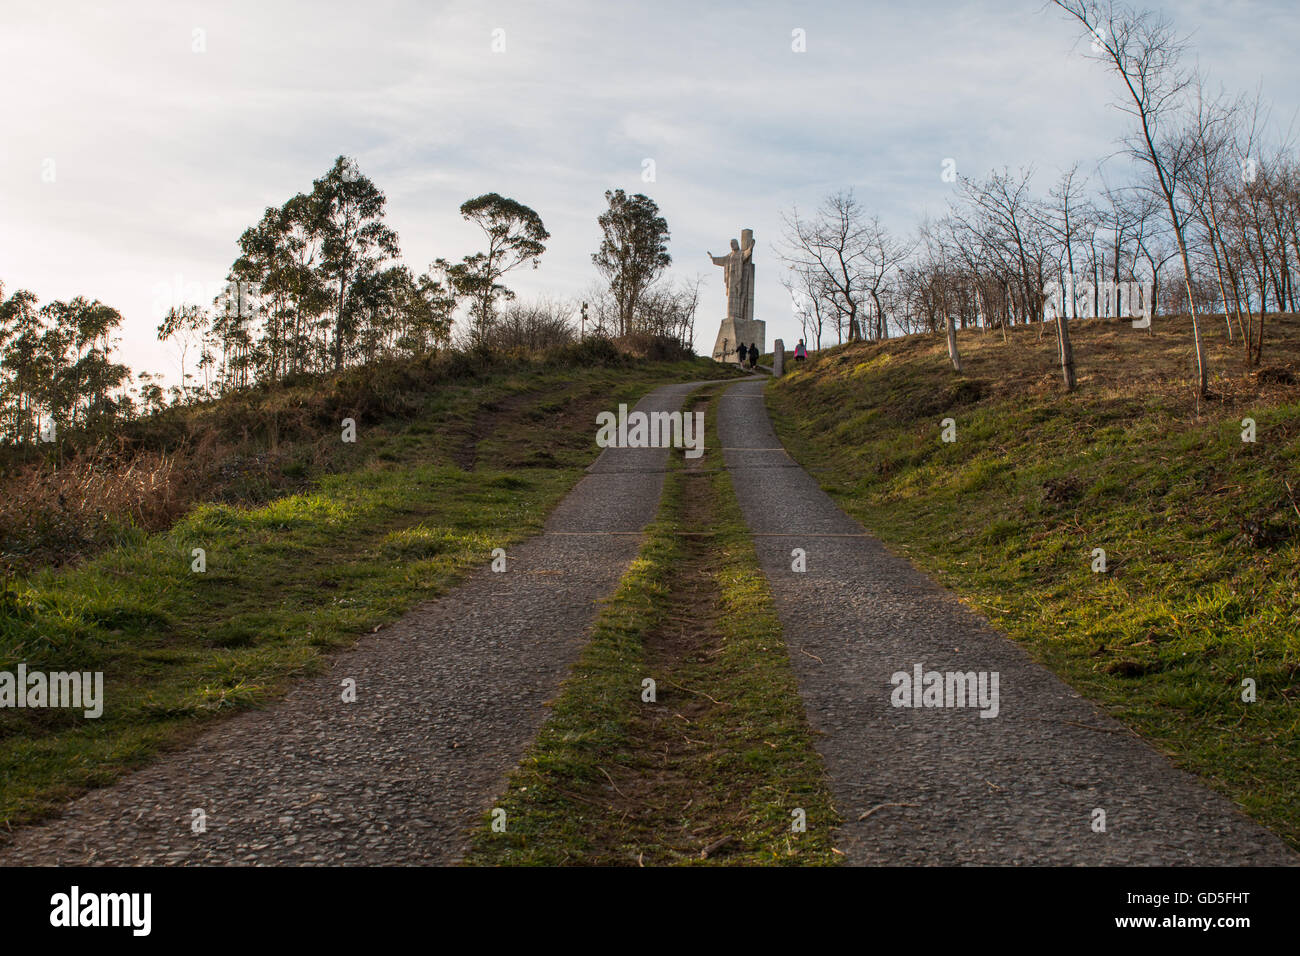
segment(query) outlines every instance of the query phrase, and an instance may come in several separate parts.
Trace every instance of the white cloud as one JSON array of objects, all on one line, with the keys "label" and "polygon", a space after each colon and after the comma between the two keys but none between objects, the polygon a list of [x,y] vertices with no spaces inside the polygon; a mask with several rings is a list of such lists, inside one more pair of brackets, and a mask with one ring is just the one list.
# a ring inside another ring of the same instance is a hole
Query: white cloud
[{"label": "white cloud", "polygon": [[[659,202],[672,230],[675,272],[707,277],[696,342],[707,351],[723,309],[721,281],[704,255],[751,226],[759,243],[757,315],[769,319],[769,339],[795,332],[774,251],[783,207],[815,207],[825,191],[848,186],[898,229],[910,229],[923,212],[941,213],[951,189],[938,178],[942,159],[953,156],[964,175],[1035,164],[1045,176],[1078,160],[1086,170],[1113,149],[1123,119],[1106,106],[1116,91],[1105,71],[1085,59],[1068,24],[1039,1],[702,5],[685,1],[658,4],[373,2],[328,5],[300,2],[8,5],[0,47],[0,278],[8,291],[28,287],[45,300],[85,293],[115,305],[126,314],[125,355],[136,368],[173,372],[169,351],[154,341],[153,287],[177,275],[205,283],[223,278],[243,229],[323,173],[338,153],[353,155],[389,198],[389,215],[412,267],[474,251],[477,236],[456,212],[462,200],[493,189],[537,208],[554,236],[539,271],[520,271],[511,284],[522,294],[579,294],[595,277],[589,261],[606,188],[645,191]],[[1288,116],[1296,101],[1298,71],[1288,46],[1300,19],[1291,3],[1195,0],[1171,11],[1216,76],[1238,89],[1259,83]],[[807,31],[807,53],[791,52],[790,34],[796,26]],[[56,160],[57,182],[41,183],[41,162]],[[206,30],[207,53],[190,52],[195,28]],[[641,162],[655,159],[657,182],[641,182]],[[492,30],[505,29],[506,53],[491,52]]]}]

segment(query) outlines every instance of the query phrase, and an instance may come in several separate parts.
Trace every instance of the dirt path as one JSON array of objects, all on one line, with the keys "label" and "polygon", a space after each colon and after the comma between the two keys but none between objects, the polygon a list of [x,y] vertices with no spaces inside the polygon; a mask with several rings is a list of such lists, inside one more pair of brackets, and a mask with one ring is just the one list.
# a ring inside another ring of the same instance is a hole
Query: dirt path
[{"label": "dirt path", "polygon": [[[854,864],[1201,864],[1297,864],[1300,859],[1281,841],[1066,686],[947,592],[885,548],[838,508],[813,479],[786,454],[770,425],[762,394],[765,381],[748,381],[727,389],[719,407],[719,438],[734,485],[776,599],[790,652],[838,809],[847,822],[836,842]],[[999,673],[999,713],[983,719],[977,707],[893,707],[894,673],[923,671]],[[794,548],[806,550],[807,572],[792,571]],[[1095,810],[1105,811],[1105,832],[1094,831]]]},{"label": "dirt path", "polygon": [[[638,549],[641,531],[658,511],[667,451],[650,449],[606,449],[548,520],[544,534],[511,549],[507,573],[492,573],[486,566],[442,599],[418,608],[394,625],[335,658],[328,674],[301,682],[281,704],[224,721],[189,748],[163,757],[147,768],[71,802],[61,819],[21,831],[0,853],[0,864],[438,864],[458,859],[466,829],[488,808],[545,717],[544,706],[576,657],[599,600],[611,592]],[[645,410],[677,410],[700,382],[661,387],[636,406]],[[348,677],[356,681],[356,703],[343,703],[341,683]],[[195,808],[206,813],[206,833],[190,831]]]}]

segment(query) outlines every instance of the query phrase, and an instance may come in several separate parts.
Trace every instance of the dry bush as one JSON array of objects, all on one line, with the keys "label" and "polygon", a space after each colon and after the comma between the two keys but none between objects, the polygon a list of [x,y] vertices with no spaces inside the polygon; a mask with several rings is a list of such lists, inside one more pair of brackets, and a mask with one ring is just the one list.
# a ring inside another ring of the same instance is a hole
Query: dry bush
[{"label": "dry bush", "polygon": [[104,545],[131,524],[151,531],[167,526],[179,515],[190,499],[185,491],[183,470],[174,455],[146,451],[124,459],[117,451],[100,446],[61,465],[45,462],[27,464],[0,478],[0,566],[9,569],[41,563],[61,564]]},{"label": "dry bush", "polygon": [[484,342],[489,350],[509,354],[517,352],[524,354],[535,353],[573,343],[579,337],[574,317],[576,311],[573,305],[562,301],[543,297],[530,304],[512,303],[504,308],[484,337]]},{"label": "dry bush", "polygon": [[693,357],[693,349],[678,339],[671,336],[652,334],[642,332],[616,338],[611,341],[618,350],[639,360],[652,361],[679,361]]}]

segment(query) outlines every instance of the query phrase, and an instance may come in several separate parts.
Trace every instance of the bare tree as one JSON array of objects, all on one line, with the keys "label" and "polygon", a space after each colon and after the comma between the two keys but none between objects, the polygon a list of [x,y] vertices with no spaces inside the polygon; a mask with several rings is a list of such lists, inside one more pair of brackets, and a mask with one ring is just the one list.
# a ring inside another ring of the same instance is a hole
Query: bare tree
[{"label": "bare tree", "polygon": [[1228,169],[1237,104],[1225,103],[1221,97],[1212,99],[1206,93],[1204,77],[1198,75],[1195,89],[1196,99],[1194,119],[1186,135],[1191,137],[1192,175],[1185,177],[1183,183],[1189,204],[1199,221],[1211,259],[1223,309],[1228,340],[1232,342],[1232,327],[1228,309],[1227,254],[1224,231],[1220,222],[1224,196],[1232,177]]},{"label": "bare tree", "polygon": [[800,218],[797,208],[782,216],[785,224],[784,247],[780,252],[784,261],[797,271],[811,271],[829,293],[829,299],[847,329],[849,342],[863,339],[859,318],[863,297],[869,294],[867,276],[872,274],[871,248],[873,236],[862,209],[849,189],[828,195],[813,219]]},{"label": "bare tree", "polygon": [[876,324],[873,337],[877,339],[888,339],[888,321],[881,297],[887,296],[889,287],[900,265],[907,260],[914,250],[914,244],[895,239],[881,223],[879,217],[874,215],[863,224],[859,239],[862,245],[863,285],[873,304]]},{"label": "bare tree", "polygon": [[793,268],[782,283],[791,297],[793,309],[800,322],[802,337],[805,341],[814,340],[816,349],[820,351],[826,321],[834,311],[830,298],[832,294],[828,283],[819,275],[817,270],[805,268]]},{"label": "bare tree", "polygon": [[1090,36],[1095,59],[1106,64],[1122,81],[1127,94],[1116,106],[1135,120],[1139,131],[1126,140],[1128,151],[1135,159],[1149,167],[1153,183],[1163,198],[1182,261],[1195,345],[1199,395],[1208,392],[1208,377],[1192,285],[1191,261],[1186,238],[1187,217],[1179,205],[1179,177],[1190,174],[1190,160],[1194,154],[1177,135],[1168,135],[1165,125],[1173,119],[1190,84],[1191,76],[1180,66],[1186,43],[1177,36],[1168,17],[1148,11],[1137,11],[1126,4],[1096,0],[1052,0],[1059,8],[1079,22]]},{"label": "bare tree", "polygon": [[[1129,188],[1112,188],[1104,183],[1099,203],[1094,204],[1095,228],[1089,236],[1089,269],[1094,289],[1092,316],[1102,316],[1103,306],[1099,290],[1109,275],[1115,289],[1123,279],[1136,279],[1135,268],[1140,238],[1156,214],[1151,195],[1146,191]],[[1108,244],[1099,250],[1098,241],[1103,234],[1108,238]],[[1112,301],[1105,306],[1109,315],[1116,303]]]},{"label": "bare tree", "polygon": [[640,297],[632,326],[633,331],[676,340],[686,349],[690,349],[694,338],[695,317],[699,302],[703,277],[698,275],[692,279],[677,282],[659,281],[646,288]]},{"label": "bare tree", "polygon": [[577,309],[575,303],[542,296],[529,303],[512,302],[500,309],[496,319],[486,333],[486,344],[494,351],[522,351],[534,354],[551,347],[569,344],[577,339],[576,317]]},{"label": "bare tree", "polygon": [[1047,243],[1040,227],[1036,201],[1030,191],[1033,169],[1021,170],[1016,177],[1004,169],[979,182],[963,177],[961,193],[965,208],[953,208],[950,215],[971,240],[981,248],[984,268],[1000,287],[995,298],[1004,328],[1018,317],[1025,324],[1041,319],[1043,306],[1044,264],[1047,257]]},{"label": "bare tree", "polygon": [[1077,164],[1062,175],[1050,194],[1051,202],[1039,207],[1039,222],[1055,243],[1064,260],[1061,264],[1069,278],[1068,282],[1061,276],[1062,288],[1072,290],[1062,309],[1057,310],[1056,321],[1059,356],[1066,390],[1073,391],[1076,386],[1076,373],[1074,356],[1069,334],[1068,319],[1075,317],[1076,301],[1072,292],[1076,275],[1074,253],[1076,242],[1094,228],[1095,217],[1089,203],[1079,195],[1086,183],[1076,184]]},{"label": "bare tree", "polygon": [[1160,301],[1161,273],[1165,265],[1179,255],[1177,247],[1171,238],[1167,224],[1150,222],[1144,218],[1139,229],[1134,238],[1139,253],[1146,262],[1152,285],[1152,298],[1150,309],[1153,316],[1158,312]]},{"label": "bare tree", "polygon": [[961,373],[963,369],[958,347],[956,332],[957,313],[960,309],[954,309],[953,292],[960,293],[961,278],[956,269],[952,268],[950,253],[940,232],[927,226],[922,227],[919,244],[925,249],[926,269],[932,279],[928,291],[923,283],[921,287],[924,303],[928,298],[931,314],[938,310],[943,315],[949,357],[955,371]]}]

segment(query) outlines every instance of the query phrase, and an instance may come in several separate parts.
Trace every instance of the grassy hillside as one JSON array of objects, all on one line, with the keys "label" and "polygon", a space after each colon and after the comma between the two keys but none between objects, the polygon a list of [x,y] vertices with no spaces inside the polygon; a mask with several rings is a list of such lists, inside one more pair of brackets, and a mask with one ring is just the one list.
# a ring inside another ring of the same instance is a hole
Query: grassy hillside
[{"label": "grassy hillside", "polygon": [[[1019,329],[1005,345],[1000,335],[966,331],[959,336],[966,374],[953,373],[942,337],[914,337],[826,350],[768,389],[768,401],[783,442],[845,509],[894,548],[950,587],[1052,670],[1300,847],[1300,427],[1300,317],[1271,318],[1263,374],[1246,370],[1219,323],[1207,322],[1212,398],[1195,397],[1189,322],[1160,321],[1151,334],[1122,325],[1081,321],[1073,326],[1081,387],[1069,396],[1061,388],[1052,330]],[[941,442],[941,421],[955,419],[957,441]],[[1256,421],[1256,443],[1242,442],[1243,418]],[[1256,682],[1258,701],[1243,702],[1243,680]],[[1106,551],[1106,572],[1094,573],[1094,548]]]},{"label": "grassy hillside", "polygon": [[[594,416],[661,383],[719,375],[709,361],[641,362],[581,347],[541,361],[434,370],[388,370],[379,382],[356,374],[342,381],[232,396],[229,405],[187,411],[178,429],[206,415],[210,434],[244,429],[242,458],[226,460],[236,470],[257,453],[302,462],[297,488],[276,496],[274,482],[250,500],[201,500],[161,532],[118,521],[108,548],[63,569],[45,566],[0,587],[0,669],[104,671],[106,704],[99,720],[68,709],[0,709],[0,821],[6,828],[48,813],[81,788],[106,784],[166,746],[178,744],[213,717],[274,699],[294,677],[317,668],[325,654],[394,619],[414,603],[440,594],[467,569],[533,532],[596,454]],[[356,419],[356,443],[343,443],[340,419]],[[192,571],[194,547],[206,551],[206,571]],[[283,409],[274,441],[267,404]],[[267,450],[256,451],[259,431]]]},{"label": "grassy hillside", "polygon": [[[78,563],[140,530],[162,531],[198,502],[257,505],[309,488],[321,476],[354,469],[377,454],[397,455],[401,448],[376,451],[373,441],[341,442],[342,420],[351,418],[372,438],[414,418],[436,416],[439,426],[424,431],[419,443],[457,464],[473,466],[483,424],[495,416],[494,401],[509,400],[513,388],[499,382],[526,368],[532,374],[590,368],[631,369],[648,359],[681,358],[681,352],[658,340],[610,342],[590,339],[583,343],[530,354],[446,351],[415,359],[384,360],[330,375],[301,375],[228,393],[217,400],[169,407],[161,412],[88,434],[65,429],[57,445],[0,446],[0,573]],[[463,399],[483,387],[484,404]],[[409,435],[398,444],[409,448],[415,439]]]}]

